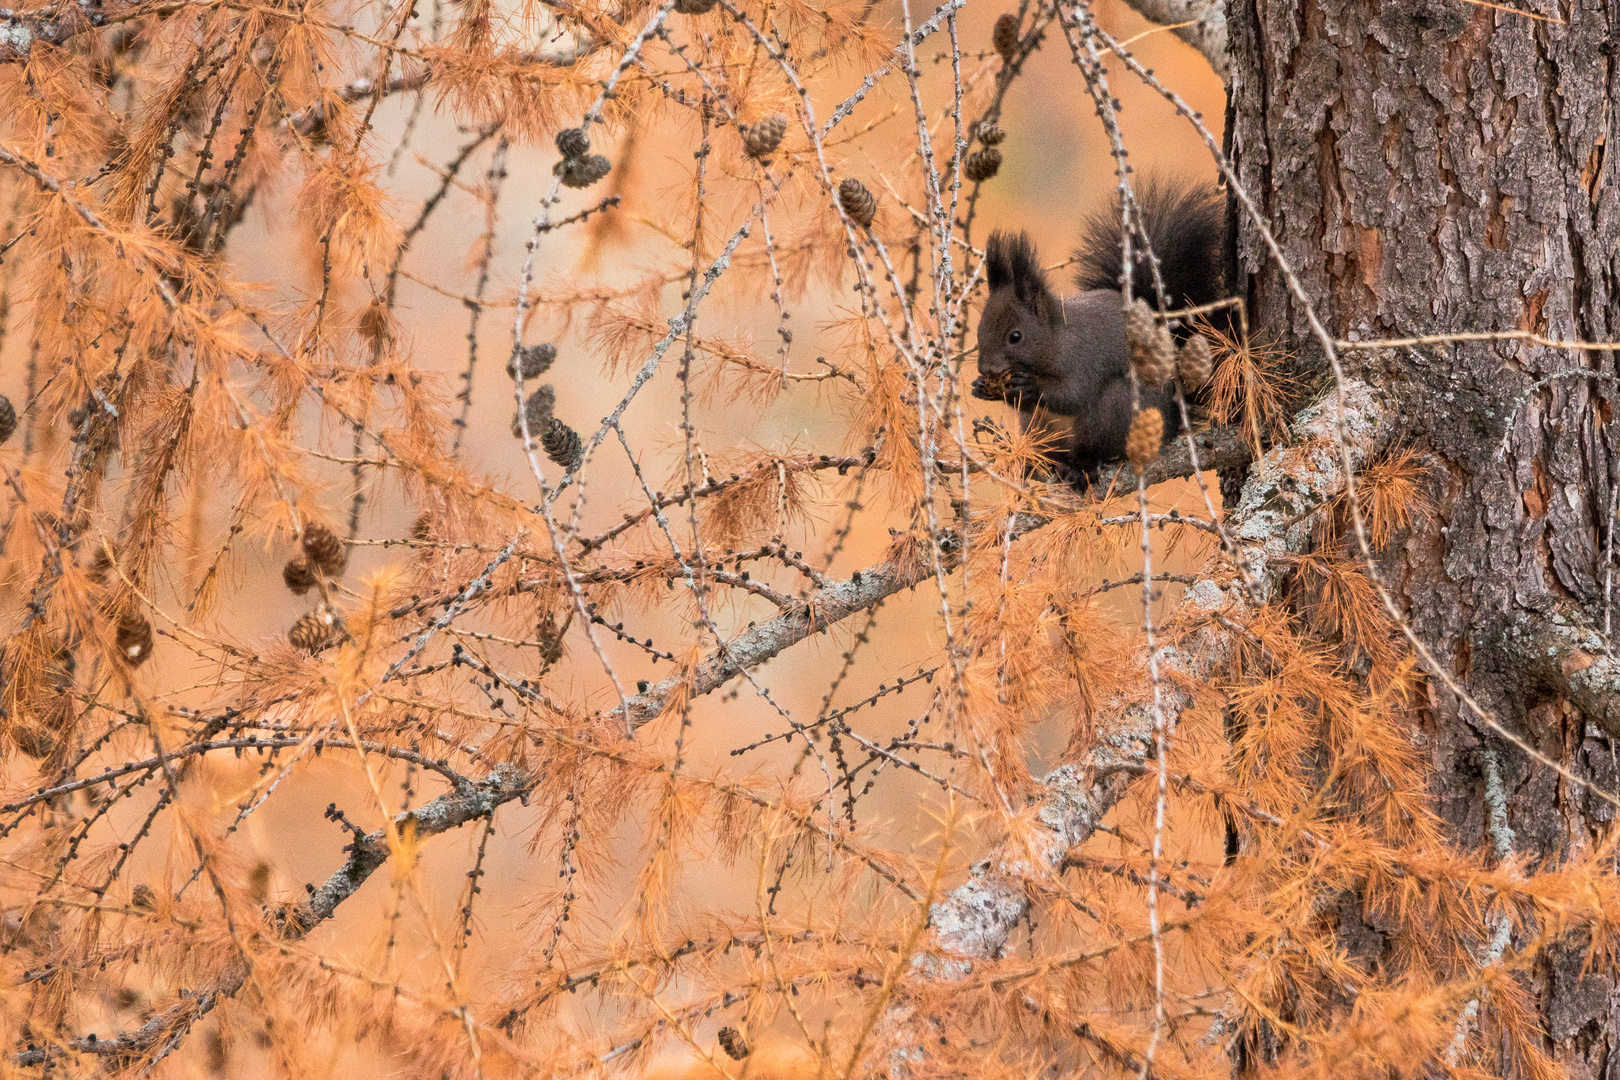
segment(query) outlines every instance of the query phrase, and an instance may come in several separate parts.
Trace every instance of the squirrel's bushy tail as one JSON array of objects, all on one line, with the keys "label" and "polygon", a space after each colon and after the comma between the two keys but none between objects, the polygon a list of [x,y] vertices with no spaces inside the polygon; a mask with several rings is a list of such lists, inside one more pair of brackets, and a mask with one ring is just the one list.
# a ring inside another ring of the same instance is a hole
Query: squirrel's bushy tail
[{"label": "squirrel's bushy tail", "polygon": [[[1160,267],[1160,274],[1166,287],[1165,308],[1172,309],[1208,304],[1224,296],[1223,274],[1224,198],[1213,185],[1151,177],[1133,188],[1142,223]],[[1106,210],[1094,212],[1084,222],[1081,244],[1075,255],[1078,266],[1074,280],[1081,290],[1120,288],[1121,276],[1121,215],[1117,191]],[[1153,303],[1157,297],[1151,268],[1141,248],[1139,234],[1134,234],[1132,293]]]}]

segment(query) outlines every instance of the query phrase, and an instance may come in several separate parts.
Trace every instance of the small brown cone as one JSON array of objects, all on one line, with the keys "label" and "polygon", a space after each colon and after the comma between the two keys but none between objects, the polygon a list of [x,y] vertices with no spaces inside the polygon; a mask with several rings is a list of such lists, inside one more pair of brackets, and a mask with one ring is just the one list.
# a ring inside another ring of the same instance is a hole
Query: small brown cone
[{"label": "small brown cone", "polygon": [[971,182],[981,182],[989,179],[996,175],[1003,161],[1003,156],[1000,150],[992,146],[982,148],[968,155],[963,166],[963,176]]},{"label": "small brown cone", "polygon": [[673,9],[675,13],[686,15],[697,15],[709,12],[717,5],[718,0],[676,0]]},{"label": "small brown cone", "polygon": [[566,470],[577,465],[583,453],[582,442],[578,433],[561,420],[552,416],[541,434],[541,447],[549,459]]},{"label": "small brown cone", "polygon": [[774,152],[780,144],[787,130],[788,118],[778,111],[744,128],[741,133],[745,148],[751,157],[763,158]]},{"label": "small brown cone", "polygon": [[18,425],[15,408],[6,396],[0,394],[0,443],[6,442],[15,432]]},{"label": "small brown cone", "polygon": [[1213,359],[1208,339],[1202,334],[1194,333],[1182,346],[1178,354],[1177,377],[1184,391],[1192,391],[1202,388],[1210,379],[1213,372]]},{"label": "small brown cone", "polygon": [[313,654],[322,650],[342,635],[342,623],[336,612],[329,605],[323,604],[316,609],[306,613],[297,620],[288,632],[288,642],[296,648]]},{"label": "small brown cone", "polygon": [[317,584],[317,575],[307,558],[301,554],[288,560],[283,569],[283,577],[286,587],[296,595],[303,595]]},{"label": "small brown cone", "polygon": [[131,905],[139,910],[148,911],[156,910],[156,896],[154,891],[148,884],[142,883],[135,886],[131,894]]},{"label": "small brown cone", "polygon": [[426,542],[432,539],[433,533],[433,520],[429,513],[423,512],[414,520],[410,532],[410,538],[418,542]]},{"label": "small brown cone", "polygon": [[509,378],[516,379],[520,370],[525,381],[537,378],[547,370],[556,359],[557,351],[552,343],[540,343],[519,348],[514,356],[509,358],[506,369]]},{"label": "small brown cone", "polygon": [[582,157],[589,153],[591,144],[587,134],[583,128],[566,128],[558,132],[555,138],[556,148],[566,158],[577,158]]},{"label": "small brown cone", "polygon": [[1164,421],[1162,412],[1157,408],[1148,408],[1137,413],[1133,420],[1127,437],[1126,452],[1128,460],[1139,469],[1144,468],[1158,457],[1164,436]]},{"label": "small brown cone", "polygon": [[522,415],[514,413],[511,428],[513,436],[521,439],[523,435],[523,422],[526,416],[529,437],[537,441],[544,433],[552,416],[552,412],[555,402],[555,393],[551,384],[544,384],[528,396]]},{"label": "small brown cone", "polygon": [[336,575],[342,571],[345,561],[344,545],[332,530],[321,524],[311,524],[306,527],[302,540],[303,553],[311,566],[329,575]]},{"label": "small brown cone", "polygon": [[1006,137],[1003,129],[994,122],[986,120],[979,123],[977,131],[979,141],[986,147],[998,146]]},{"label": "small brown cone", "polygon": [[125,663],[132,668],[140,666],[150,655],[153,643],[153,629],[149,621],[138,612],[131,610],[119,618],[116,635],[117,647]]},{"label": "small brown cone", "polygon": [[606,176],[611,169],[611,161],[600,153],[582,157],[563,158],[553,167],[554,174],[560,176],[564,185],[571,188],[580,189],[591,186]]},{"label": "small brown cone", "polygon": [[870,227],[876,213],[877,201],[870,191],[856,178],[846,178],[841,182],[838,193],[839,203],[849,218],[862,227]]},{"label": "small brown cone", "polygon": [[1011,61],[1018,45],[1020,20],[1016,14],[1008,12],[999,16],[994,25],[991,39],[993,48],[1006,63]]},{"label": "small brown cone", "polygon": [[717,1034],[717,1040],[724,1051],[734,1060],[741,1060],[751,1054],[751,1048],[743,1034],[736,1029],[728,1026],[720,1029]]},{"label": "small brown cone", "polygon": [[1174,342],[1166,327],[1157,321],[1145,301],[1138,297],[1126,313],[1125,329],[1130,358],[1138,379],[1149,389],[1161,387],[1175,374],[1176,362]]}]

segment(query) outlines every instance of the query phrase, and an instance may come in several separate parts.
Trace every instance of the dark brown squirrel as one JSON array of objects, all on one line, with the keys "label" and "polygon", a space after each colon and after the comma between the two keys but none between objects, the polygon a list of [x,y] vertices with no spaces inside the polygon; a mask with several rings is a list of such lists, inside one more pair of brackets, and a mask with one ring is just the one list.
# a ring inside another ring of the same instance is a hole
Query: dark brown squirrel
[{"label": "dark brown squirrel", "polygon": [[[1047,429],[1058,443],[1049,453],[1056,475],[1084,490],[1104,463],[1124,459],[1132,418],[1129,367],[1120,284],[1122,278],[1121,217],[1117,193],[1110,207],[1087,218],[1076,255],[1078,295],[1060,300],[1049,287],[1034,245],[1027,234],[992,233],[985,248],[989,294],[978,327],[978,377],[971,388],[975,398],[1004,401],[1019,407],[1024,428]],[[1222,297],[1223,197],[1214,187],[1153,178],[1135,188],[1143,226],[1165,286],[1165,311],[1208,304]],[[1166,441],[1180,434],[1181,418],[1173,383],[1154,390],[1140,387],[1142,407],[1162,410]],[[1149,262],[1136,239],[1131,291],[1158,311],[1159,296]],[[1188,329],[1174,328],[1178,341],[1186,339]]]}]

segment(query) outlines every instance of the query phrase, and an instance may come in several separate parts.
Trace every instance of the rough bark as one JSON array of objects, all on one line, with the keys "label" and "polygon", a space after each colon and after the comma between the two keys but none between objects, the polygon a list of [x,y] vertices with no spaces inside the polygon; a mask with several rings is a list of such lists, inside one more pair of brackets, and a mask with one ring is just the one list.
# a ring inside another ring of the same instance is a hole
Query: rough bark
[{"label": "rough bark", "polygon": [[[1256,198],[1320,317],[1340,340],[1526,329],[1556,340],[1612,341],[1620,337],[1620,170],[1612,153],[1620,2],[1520,3],[1530,15],[1436,0],[1387,5],[1335,0],[1303,5],[1232,0],[1228,13],[1233,69],[1231,146],[1244,187]],[[1443,666],[1504,725],[1574,774],[1616,787],[1611,737],[1620,732],[1615,667],[1602,636],[1615,478],[1615,353],[1544,347],[1520,340],[1423,345],[1344,354],[1348,365],[1398,400],[1402,442],[1427,452],[1438,510],[1435,520],[1380,557],[1412,626]],[[1620,1002],[1611,971],[1581,975],[1579,949],[1566,966],[1551,961],[1532,981],[1551,1049],[1576,1077],[1613,1075]],[[1593,842],[1610,818],[1608,806],[1510,747],[1500,747],[1517,855],[1555,860]],[[1484,751],[1495,740],[1432,678],[1434,791],[1460,845],[1485,844]],[[1254,228],[1245,225],[1237,241],[1255,324],[1298,350],[1305,369],[1320,372],[1322,354]]]}]

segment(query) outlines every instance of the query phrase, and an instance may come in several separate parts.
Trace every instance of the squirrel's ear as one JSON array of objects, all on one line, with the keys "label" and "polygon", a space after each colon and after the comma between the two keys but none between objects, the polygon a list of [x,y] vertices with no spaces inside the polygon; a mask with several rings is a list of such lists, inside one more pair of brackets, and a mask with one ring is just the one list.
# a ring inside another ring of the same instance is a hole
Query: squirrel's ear
[{"label": "squirrel's ear", "polygon": [[1065,320],[1062,301],[1043,285],[1042,289],[1036,296],[1031,306],[1036,316],[1045,324],[1055,329],[1061,326]]}]

